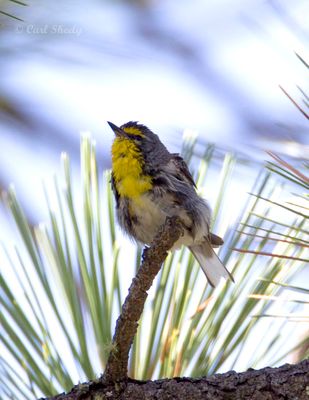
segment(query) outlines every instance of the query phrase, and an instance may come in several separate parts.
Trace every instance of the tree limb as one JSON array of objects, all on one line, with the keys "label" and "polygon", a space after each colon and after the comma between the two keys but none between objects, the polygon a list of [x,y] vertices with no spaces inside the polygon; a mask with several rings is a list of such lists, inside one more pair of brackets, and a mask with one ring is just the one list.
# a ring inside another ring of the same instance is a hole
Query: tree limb
[{"label": "tree limb", "polygon": [[295,365],[285,365],[278,368],[266,368],[259,370],[250,370],[240,373],[233,371],[197,379],[189,378],[183,378],[163,379],[155,381],[140,381],[127,378],[127,371],[129,351],[134,338],[147,296],[147,292],[167,255],[168,251],[183,233],[183,226],[178,218],[168,218],[148,250],[144,250],[142,264],[130,287],[128,295],[123,305],[121,314],[117,321],[112,348],[104,374],[100,379],[75,386],[70,393],[57,395],[49,400],[88,400],[92,399],[103,400],[231,400],[249,399],[254,400],[309,400],[309,359]]},{"label": "tree limb", "polygon": [[265,368],[258,370],[251,369],[245,372],[239,373],[232,371],[225,373],[197,379],[189,378],[183,378],[163,379],[155,381],[144,381],[128,380],[125,385],[107,385],[100,380],[75,386],[70,393],[56,396],[53,400],[88,400],[92,399],[103,400],[214,400],[303,400],[309,400],[309,359],[295,365],[286,364],[278,368]]},{"label": "tree limb", "polygon": [[112,349],[109,356],[103,378],[106,383],[123,381],[127,378],[127,374],[129,351],[138,327],[138,322],[141,316],[147,296],[147,292],[150,288],[166,257],[168,252],[183,233],[183,227],[180,221],[177,217],[167,218],[167,219],[149,248],[143,251],[143,260],[139,269],[130,286],[128,295],[122,307],[122,312],[116,323],[115,331],[112,344]]}]

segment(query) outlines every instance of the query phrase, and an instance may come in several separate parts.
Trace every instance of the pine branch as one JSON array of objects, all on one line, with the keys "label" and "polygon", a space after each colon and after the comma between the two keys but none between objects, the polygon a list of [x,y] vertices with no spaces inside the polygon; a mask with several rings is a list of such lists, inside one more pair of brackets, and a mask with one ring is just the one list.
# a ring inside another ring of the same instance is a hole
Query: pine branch
[{"label": "pine branch", "polygon": [[147,292],[150,288],[156,275],[158,274],[162,264],[167,256],[168,251],[183,233],[183,227],[178,217],[166,218],[165,223],[153,241],[150,247],[143,252],[143,260],[139,270],[130,287],[128,295],[122,307],[122,312],[116,323],[116,327],[112,343],[112,347],[103,377],[104,383],[124,381],[127,377],[128,357],[131,346],[138,327],[138,322],[142,313],[147,296]]},{"label": "pine branch", "polygon": [[232,371],[222,374],[216,374],[212,376],[197,379],[189,378],[183,378],[163,379],[155,381],[139,381],[129,380],[124,386],[116,385],[105,385],[99,380],[95,382],[89,382],[75,386],[70,393],[59,395],[49,400],[75,400],[79,399],[88,400],[96,398],[101,399],[116,400],[171,400],[220,400],[224,399],[228,400],[251,399],[257,400],[308,399],[309,394],[309,360],[307,359],[295,365],[286,364],[278,368],[264,368],[260,370],[249,369],[248,371],[240,373]]}]

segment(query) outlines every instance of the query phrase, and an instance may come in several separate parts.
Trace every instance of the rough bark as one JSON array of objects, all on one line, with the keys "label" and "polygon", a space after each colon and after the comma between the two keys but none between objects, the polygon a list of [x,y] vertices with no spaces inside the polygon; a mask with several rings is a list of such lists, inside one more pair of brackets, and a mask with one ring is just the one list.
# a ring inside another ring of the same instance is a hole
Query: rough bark
[{"label": "rough bark", "polygon": [[169,249],[170,249],[183,233],[183,226],[176,216],[171,218],[167,218],[165,223],[157,234],[150,247],[143,252],[143,260],[141,265],[129,288],[129,292],[122,307],[122,312],[116,323],[115,333],[113,338],[112,347],[103,377],[104,382],[113,382],[122,381],[127,378],[127,372],[129,352],[131,346],[138,327],[138,322],[141,316],[147,296],[147,292],[150,288],[155,277],[158,273]]},{"label": "rough bark", "polygon": [[183,232],[182,223],[176,218],[168,218],[149,248],[144,251],[142,264],[136,276],[133,280],[127,297],[123,305],[121,314],[117,321],[112,348],[103,376],[97,380],[77,385],[67,394],[61,394],[49,400],[54,400],[149,400],[241,400],[245,399],[256,400],[309,400],[309,359],[295,365],[287,365],[277,368],[266,368],[259,370],[250,370],[240,373],[232,371],[198,379],[188,378],[181,378],[165,379],[154,381],[141,381],[133,380],[127,377],[127,370],[129,351],[134,338],[147,296],[147,292],[167,255],[168,251],[178,239]]},{"label": "rough bark", "polygon": [[309,400],[309,359],[298,364],[294,365],[287,364],[277,368],[266,368],[259,370],[251,369],[245,372],[239,373],[232,371],[222,374],[217,374],[207,378],[194,379],[190,378],[181,378],[165,379],[154,381],[139,381],[129,380],[122,383],[107,385],[100,379],[95,381],[75,386],[70,393],[56,396],[53,400],[138,400],[246,400]]}]

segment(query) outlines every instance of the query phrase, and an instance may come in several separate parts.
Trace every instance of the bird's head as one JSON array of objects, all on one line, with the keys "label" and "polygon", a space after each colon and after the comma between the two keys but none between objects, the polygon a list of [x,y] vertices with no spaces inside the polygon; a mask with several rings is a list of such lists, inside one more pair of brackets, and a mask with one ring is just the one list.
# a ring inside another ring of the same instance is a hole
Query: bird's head
[{"label": "bird's head", "polygon": [[131,121],[124,124],[119,127],[109,121],[108,123],[115,135],[115,138],[113,147],[118,148],[120,144],[122,149],[127,146],[128,150],[134,148],[135,148],[137,152],[141,154],[145,160],[152,161],[152,163],[157,156],[160,160],[160,157],[165,156],[165,157],[169,154],[167,150],[157,135],[153,133],[150,129],[143,125],[136,122]]},{"label": "bird's head", "polygon": [[135,143],[139,147],[143,146],[146,142],[154,142],[158,140],[158,137],[149,129],[145,126],[136,122],[131,121],[122,125],[119,127],[112,123],[108,122],[109,125],[113,131],[117,139],[124,140],[129,140]]}]

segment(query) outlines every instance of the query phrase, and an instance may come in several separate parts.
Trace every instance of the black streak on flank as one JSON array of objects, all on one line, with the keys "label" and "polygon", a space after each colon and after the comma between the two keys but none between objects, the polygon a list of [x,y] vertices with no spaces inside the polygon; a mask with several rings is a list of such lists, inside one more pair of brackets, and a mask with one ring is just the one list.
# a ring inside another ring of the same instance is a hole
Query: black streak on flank
[{"label": "black streak on flank", "polygon": [[161,176],[159,177],[155,177],[152,179],[153,185],[161,187],[164,186],[168,187],[168,183],[166,179],[167,178],[165,178]]}]

